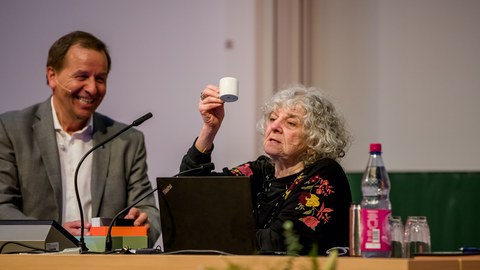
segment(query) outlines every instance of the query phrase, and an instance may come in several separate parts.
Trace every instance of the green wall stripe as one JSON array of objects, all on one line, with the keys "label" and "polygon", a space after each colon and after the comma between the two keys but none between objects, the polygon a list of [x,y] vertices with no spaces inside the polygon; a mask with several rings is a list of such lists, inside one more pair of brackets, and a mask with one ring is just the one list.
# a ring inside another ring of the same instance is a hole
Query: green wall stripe
[{"label": "green wall stripe", "polygon": [[[480,247],[480,204],[479,200],[480,182],[480,172],[404,172],[400,173],[390,172],[391,188],[392,215],[401,216],[404,223],[409,215],[422,215],[427,216],[431,233],[432,251],[454,251],[464,246]],[[361,202],[361,183],[362,173],[347,173],[349,180],[354,202]]]}]

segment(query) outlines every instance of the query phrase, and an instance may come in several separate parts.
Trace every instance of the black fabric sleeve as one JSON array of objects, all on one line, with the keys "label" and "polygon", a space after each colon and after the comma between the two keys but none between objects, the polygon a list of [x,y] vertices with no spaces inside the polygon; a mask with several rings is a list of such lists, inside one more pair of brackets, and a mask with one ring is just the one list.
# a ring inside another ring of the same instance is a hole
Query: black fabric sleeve
[{"label": "black fabric sleeve", "polygon": [[[210,163],[211,161],[211,151],[208,153],[203,153],[198,150],[195,146],[196,138],[192,146],[188,149],[187,153],[183,156],[180,167],[180,172],[200,167],[203,164]],[[210,173],[206,171],[198,171],[186,175],[199,175],[197,176],[205,175],[209,175]],[[213,152],[213,148],[212,146],[212,150]]]}]

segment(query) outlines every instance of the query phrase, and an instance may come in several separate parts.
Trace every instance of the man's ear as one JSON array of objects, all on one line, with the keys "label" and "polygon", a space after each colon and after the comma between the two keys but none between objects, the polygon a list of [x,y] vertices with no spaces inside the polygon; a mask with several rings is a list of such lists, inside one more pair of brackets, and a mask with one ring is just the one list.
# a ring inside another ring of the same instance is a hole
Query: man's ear
[{"label": "man's ear", "polygon": [[51,67],[47,67],[46,70],[46,75],[47,85],[49,85],[52,89],[56,86],[56,82],[55,78],[56,74],[53,68]]}]

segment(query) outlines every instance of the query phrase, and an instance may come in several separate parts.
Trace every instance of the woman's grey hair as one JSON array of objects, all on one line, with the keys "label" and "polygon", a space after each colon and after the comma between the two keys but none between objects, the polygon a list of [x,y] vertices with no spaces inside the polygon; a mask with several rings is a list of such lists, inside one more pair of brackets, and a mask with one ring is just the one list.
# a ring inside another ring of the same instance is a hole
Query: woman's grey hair
[{"label": "woman's grey hair", "polygon": [[313,87],[308,88],[302,85],[295,85],[279,91],[269,100],[263,105],[263,118],[256,124],[259,131],[264,135],[269,118],[271,113],[281,108],[286,108],[291,109],[299,106],[305,110],[305,114],[303,118],[307,150],[302,158],[305,166],[311,165],[316,161],[323,158],[329,158],[338,160],[345,156],[345,153],[350,144],[351,137],[349,132],[345,129],[345,121],[328,98],[317,88]]}]

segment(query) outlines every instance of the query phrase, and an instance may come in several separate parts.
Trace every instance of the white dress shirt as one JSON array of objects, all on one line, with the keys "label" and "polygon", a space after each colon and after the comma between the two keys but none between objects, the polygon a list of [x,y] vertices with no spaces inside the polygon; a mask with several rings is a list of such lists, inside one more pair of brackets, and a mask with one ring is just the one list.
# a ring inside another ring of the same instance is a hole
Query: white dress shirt
[{"label": "white dress shirt", "polygon": [[[51,102],[54,125],[56,136],[61,167],[62,185],[62,224],[68,221],[80,220],[80,216],[77,199],[75,193],[74,176],[77,165],[86,152],[92,148],[93,144],[92,140],[93,124],[92,116],[88,121],[87,124],[83,129],[70,134],[63,130],[57,117],[55,109],[53,105],[53,96]],[[91,187],[92,159],[93,155],[91,153],[83,162],[79,170],[77,178],[79,192],[84,213],[84,218],[86,222],[90,222],[92,216]]]}]

